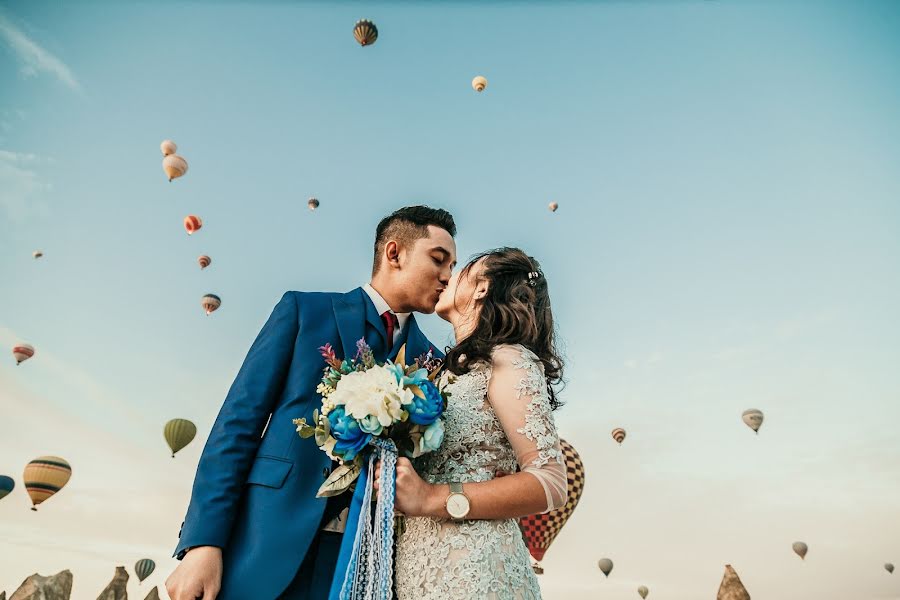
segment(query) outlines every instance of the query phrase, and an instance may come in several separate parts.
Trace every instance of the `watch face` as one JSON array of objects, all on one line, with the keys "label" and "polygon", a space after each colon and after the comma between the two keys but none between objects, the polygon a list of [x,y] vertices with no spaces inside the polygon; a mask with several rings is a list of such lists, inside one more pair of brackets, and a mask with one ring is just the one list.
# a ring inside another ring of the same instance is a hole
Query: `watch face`
[{"label": "watch face", "polygon": [[447,502],[447,509],[449,514],[454,518],[463,518],[468,514],[470,507],[469,501],[465,495],[461,494],[451,494]]}]

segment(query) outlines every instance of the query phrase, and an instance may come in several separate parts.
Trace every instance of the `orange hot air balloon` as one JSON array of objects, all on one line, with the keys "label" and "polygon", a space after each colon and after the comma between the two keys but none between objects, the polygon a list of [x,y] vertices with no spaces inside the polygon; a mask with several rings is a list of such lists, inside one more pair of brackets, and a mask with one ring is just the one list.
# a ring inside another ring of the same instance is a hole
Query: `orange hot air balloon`
[{"label": "orange hot air balloon", "polygon": [[190,215],[184,218],[184,225],[185,229],[189,235],[191,235],[202,227],[202,221],[199,216],[194,215]]},{"label": "orange hot air balloon", "polygon": [[201,301],[201,305],[205,310],[207,315],[209,315],[220,307],[221,303],[220,297],[214,294],[208,294],[203,297]]},{"label": "orange hot air balloon", "polygon": [[556,212],[558,209],[559,205],[558,203],[554,201],[555,202],[550,202],[548,205],[549,210],[552,212]]},{"label": "orange hot air balloon", "polygon": [[164,157],[174,154],[177,150],[176,144],[171,140],[166,139],[160,144],[160,149]]},{"label": "orange hot air balloon", "polygon": [[567,441],[560,439],[560,446],[564,455],[566,466],[568,486],[568,498],[566,503],[562,508],[543,514],[532,515],[520,518],[519,523],[526,544],[532,557],[539,562],[532,567],[537,574],[543,573],[543,568],[539,565],[545,553],[574,510],[578,503],[584,488],[585,476],[584,466],[578,453]]},{"label": "orange hot air balloon", "polygon": [[26,465],[23,476],[25,488],[33,503],[32,510],[36,512],[37,506],[63,488],[70,479],[72,472],[71,466],[65,459],[54,456],[42,456],[33,460]]},{"label": "orange hot air balloon", "polygon": [[198,257],[198,264],[200,265],[201,269],[201,270],[206,268],[207,267],[211,264],[211,258],[206,255],[202,255]]}]

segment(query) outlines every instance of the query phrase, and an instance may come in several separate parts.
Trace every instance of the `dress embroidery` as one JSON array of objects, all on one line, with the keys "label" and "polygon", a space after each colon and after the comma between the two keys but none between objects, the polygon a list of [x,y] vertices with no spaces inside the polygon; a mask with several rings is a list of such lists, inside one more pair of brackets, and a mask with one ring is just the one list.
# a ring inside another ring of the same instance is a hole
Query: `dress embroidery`
[{"label": "dress embroidery", "polygon": [[[396,592],[399,600],[529,600],[540,599],[540,589],[516,519],[455,521],[422,517],[406,518],[406,528],[397,541],[396,574]],[[487,365],[478,365],[448,386],[451,396],[445,416],[445,438],[440,450],[420,457],[416,462],[416,470],[428,483],[479,482],[493,479],[498,471],[513,473],[518,466],[515,453],[487,397],[491,368]],[[537,445],[539,456],[531,465],[540,466],[551,460],[562,462],[541,364],[532,352],[520,346],[510,346],[518,354],[512,365],[525,371],[516,388],[519,399],[524,394],[532,396],[522,429],[517,430]]]}]

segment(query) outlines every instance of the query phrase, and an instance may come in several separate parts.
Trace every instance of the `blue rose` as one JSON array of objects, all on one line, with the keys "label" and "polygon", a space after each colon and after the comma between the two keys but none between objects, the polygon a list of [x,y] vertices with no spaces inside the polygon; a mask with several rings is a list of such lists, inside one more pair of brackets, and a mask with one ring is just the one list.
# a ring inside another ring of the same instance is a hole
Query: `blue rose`
[{"label": "blue rose", "polygon": [[424,395],[424,398],[414,394],[412,402],[404,407],[409,413],[409,418],[412,423],[419,425],[430,425],[438,419],[444,410],[444,404],[443,399],[439,391],[435,385],[428,380],[417,385]]},{"label": "blue rose", "polygon": [[379,421],[378,417],[374,415],[370,415],[358,420],[360,428],[364,432],[377,436],[381,434],[384,428]]},{"label": "blue rose", "polygon": [[353,460],[356,456],[368,443],[372,436],[361,429],[357,420],[351,416],[346,414],[344,406],[340,405],[328,413],[328,417],[332,434],[336,440],[333,453],[341,456],[344,460]]},{"label": "blue rose", "polygon": [[432,452],[437,450],[443,442],[444,434],[444,426],[443,421],[437,420],[427,427],[423,433],[420,442],[420,448],[422,453]]},{"label": "blue rose", "polygon": [[389,363],[385,367],[394,374],[398,384],[402,386],[415,385],[420,385],[423,383],[428,381],[428,371],[425,369],[419,369],[410,375],[406,375],[404,369],[399,364]]}]

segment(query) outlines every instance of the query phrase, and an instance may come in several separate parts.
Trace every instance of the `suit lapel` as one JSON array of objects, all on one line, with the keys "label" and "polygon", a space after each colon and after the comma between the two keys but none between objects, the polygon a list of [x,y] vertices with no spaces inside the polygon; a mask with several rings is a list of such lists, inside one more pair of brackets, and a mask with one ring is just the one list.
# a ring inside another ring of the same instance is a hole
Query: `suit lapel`
[{"label": "suit lapel", "polygon": [[363,296],[364,292],[361,287],[333,299],[334,312],[344,354],[343,358],[348,359],[353,358],[357,353],[356,342],[365,336],[366,309]]},{"label": "suit lapel", "polygon": [[408,320],[406,328],[406,336],[400,335],[391,352],[390,356],[395,357],[399,351],[402,344],[406,343],[406,347],[405,358],[408,365],[416,358],[428,350],[428,343],[418,326],[414,316],[412,313]]}]

